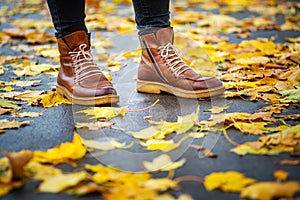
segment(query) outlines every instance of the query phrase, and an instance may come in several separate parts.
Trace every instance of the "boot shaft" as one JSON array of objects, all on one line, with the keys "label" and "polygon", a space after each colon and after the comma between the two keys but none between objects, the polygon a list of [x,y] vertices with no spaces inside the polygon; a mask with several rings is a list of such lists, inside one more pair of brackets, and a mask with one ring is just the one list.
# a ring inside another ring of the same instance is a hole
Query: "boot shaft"
[{"label": "boot shaft", "polygon": [[62,38],[59,38],[57,39],[58,43],[58,48],[61,56],[68,56],[70,51],[76,51],[76,50],[81,44],[85,44],[87,45],[86,49],[89,50],[90,48],[90,34],[88,34],[84,31],[77,31],[73,33]]},{"label": "boot shaft", "polygon": [[145,48],[158,48],[158,47],[167,45],[169,43],[173,44],[174,40],[174,34],[173,29],[172,27],[168,27],[166,28],[162,28],[156,31],[151,33],[145,34],[140,35],[139,38],[142,49],[143,50],[145,50]]}]

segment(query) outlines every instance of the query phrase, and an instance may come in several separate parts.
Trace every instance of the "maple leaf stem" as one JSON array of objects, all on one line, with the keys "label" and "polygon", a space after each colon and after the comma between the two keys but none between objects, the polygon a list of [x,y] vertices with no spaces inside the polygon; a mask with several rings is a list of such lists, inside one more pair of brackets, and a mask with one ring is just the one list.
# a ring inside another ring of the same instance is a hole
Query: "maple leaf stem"
[{"label": "maple leaf stem", "polygon": [[198,176],[179,176],[181,177],[177,177],[176,179],[173,179],[178,182],[187,181],[192,181],[199,182],[203,183],[204,181],[204,180],[202,177]]},{"label": "maple leaf stem", "polygon": [[231,139],[228,135],[226,129],[226,128],[221,129],[223,130],[223,133],[228,142],[229,142],[235,146],[238,146],[241,145]]},{"label": "maple leaf stem", "polygon": [[170,179],[172,179],[175,175],[175,170],[170,170],[167,177]]},{"label": "maple leaf stem", "polygon": [[147,107],[135,110],[128,110],[128,112],[138,112],[143,111],[149,109],[154,106],[159,102],[159,99],[157,99],[154,103]]},{"label": "maple leaf stem", "polygon": [[196,149],[198,151],[204,150],[205,149],[201,146],[197,145],[190,145],[190,147]]}]

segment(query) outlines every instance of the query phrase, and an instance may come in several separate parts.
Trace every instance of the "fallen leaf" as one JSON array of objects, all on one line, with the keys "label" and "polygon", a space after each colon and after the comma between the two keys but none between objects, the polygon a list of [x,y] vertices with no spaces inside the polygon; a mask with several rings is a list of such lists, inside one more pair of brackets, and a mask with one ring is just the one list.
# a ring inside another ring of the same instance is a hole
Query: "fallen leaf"
[{"label": "fallen leaf", "polygon": [[12,99],[17,100],[22,100],[26,101],[32,98],[36,97],[42,93],[44,92],[42,91],[26,90],[27,91],[19,92],[14,91],[12,92],[4,93],[0,93],[0,96],[4,98]]},{"label": "fallen leaf", "polygon": [[289,42],[298,43],[296,42],[300,43],[300,37],[292,38],[287,37],[286,40]]},{"label": "fallen leaf", "polygon": [[89,194],[98,192],[100,193],[104,190],[103,187],[104,186],[99,186],[99,185],[92,182],[93,183],[88,182],[90,183],[81,183],[75,186],[65,190],[64,192],[71,195],[79,196],[83,196]]},{"label": "fallen leaf", "polygon": [[146,181],[141,184],[142,186],[152,190],[163,191],[165,191],[169,189],[173,189],[177,187],[177,181],[171,180],[167,178],[159,178],[155,179],[150,179]]},{"label": "fallen leaf", "polygon": [[67,162],[69,160],[76,160],[82,158],[86,153],[86,149],[82,143],[80,136],[76,133],[74,133],[74,137],[72,142],[67,142],[63,143],[60,145],[46,151],[34,151],[34,154],[33,161],[44,163],[49,163],[58,164],[63,162]]},{"label": "fallen leaf", "polygon": [[19,113],[14,113],[13,116],[16,117],[38,117],[42,115],[44,113],[40,112],[23,112]]},{"label": "fallen leaf", "polygon": [[293,152],[297,147],[298,141],[299,143],[300,124],[299,124],[282,130],[277,133],[265,136],[261,136],[257,141],[251,142],[247,142],[236,147],[232,149],[230,150],[240,155],[253,154],[273,155],[278,154],[282,152]]},{"label": "fallen leaf", "polygon": [[[13,179],[13,174],[12,169],[10,165],[9,161],[7,157],[4,157],[0,159],[0,170],[1,168],[0,175],[0,185],[4,184],[7,185],[11,184]],[[0,197],[1,195],[1,187],[0,189]]]},{"label": "fallen leaf", "polygon": [[111,128],[113,125],[113,123],[107,122],[102,122],[98,121],[96,122],[81,122],[83,123],[77,122],[75,126],[75,127],[80,129],[81,128],[88,128],[88,130],[98,130],[104,128]]},{"label": "fallen leaf", "polygon": [[7,92],[16,90],[14,88],[10,86],[5,86],[7,87],[2,87],[0,90],[3,91]]},{"label": "fallen leaf", "polygon": [[45,180],[54,176],[62,174],[62,172],[60,169],[56,168],[55,167],[51,165],[47,165],[32,161],[30,161],[24,168],[26,172],[30,172],[30,177],[35,180]]},{"label": "fallen leaf", "polygon": [[205,177],[204,185],[207,190],[214,190],[219,189],[225,192],[239,192],[243,190],[246,187],[256,182],[256,180],[254,179],[245,177],[244,175],[238,172],[233,171],[230,171],[226,172],[215,172]]},{"label": "fallen leaf", "polygon": [[233,63],[236,64],[250,65],[255,64],[267,64],[265,63],[269,62],[270,59],[267,57],[263,56],[259,56],[259,57],[246,58],[242,58],[234,60]]},{"label": "fallen leaf", "polygon": [[47,92],[38,96],[36,96],[28,100],[28,104],[36,105],[40,105],[40,103],[43,107],[47,108],[55,106],[62,104],[73,104],[69,100],[65,98],[61,95],[55,92],[49,91],[51,92]]},{"label": "fallen leaf", "polygon": [[152,162],[144,161],[143,164],[146,170],[151,171],[168,171],[176,169],[182,166],[183,166],[186,161],[186,159],[184,158],[176,162],[173,162],[170,157],[166,154],[163,154],[159,156],[155,158],[154,158]]},{"label": "fallen leaf", "polygon": [[283,100],[282,98],[281,101],[281,102],[285,103],[286,101],[286,103],[291,102],[299,102],[300,100],[300,87],[297,87],[296,85],[296,89],[290,90],[286,90],[278,91],[276,92],[284,96]]},{"label": "fallen leaf", "polygon": [[146,147],[148,151],[149,150],[160,150],[164,152],[168,152],[175,149],[176,147],[177,149],[180,144],[176,143],[175,144],[173,140],[165,140],[151,139],[144,142],[140,142],[141,145]]},{"label": "fallen leaf", "polygon": [[87,116],[93,116],[90,118],[95,119],[110,119],[120,115],[120,116],[124,116],[126,115],[128,111],[128,107],[119,107],[121,108],[115,107],[94,107],[87,109],[78,111],[77,113],[83,113]]},{"label": "fallen leaf", "polygon": [[14,113],[15,110],[14,109],[10,109],[0,108],[0,115],[6,114],[9,113]]},{"label": "fallen leaf", "polygon": [[31,86],[35,84],[37,84],[41,82],[41,80],[27,80],[23,81],[17,80],[13,80],[10,82],[5,82],[5,85],[14,85],[18,87],[24,87]]},{"label": "fallen leaf", "polygon": [[20,181],[16,181],[18,182],[14,182],[10,184],[6,184],[0,183],[0,197],[5,195],[11,191],[12,190],[18,188],[19,188],[24,184]]},{"label": "fallen leaf", "polygon": [[53,40],[52,36],[45,32],[34,31],[26,34],[25,35],[25,39],[26,39],[28,43],[33,44],[41,44],[48,43],[52,41],[53,41]]},{"label": "fallen leaf", "polygon": [[233,124],[235,128],[236,128],[242,132],[244,133],[253,134],[260,134],[267,133],[269,132],[268,128],[264,127],[268,124],[265,122],[252,122],[248,123],[244,122],[234,122]]},{"label": "fallen leaf", "polygon": [[291,181],[289,182],[282,183],[270,182],[259,182],[252,185],[243,189],[241,192],[240,197],[243,198],[247,198],[261,200],[271,200],[274,198],[292,198],[296,192],[300,190],[299,182],[295,182]]},{"label": "fallen leaf", "polygon": [[275,179],[278,181],[285,181],[287,178],[289,174],[287,174],[289,173],[283,170],[276,170],[273,174]]},{"label": "fallen leaf", "polygon": [[0,107],[3,108],[12,108],[17,109],[20,107],[17,105],[18,104],[12,101],[0,98]]},{"label": "fallen leaf", "polygon": [[15,120],[10,121],[6,119],[2,119],[4,120],[0,120],[0,130],[3,129],[11,129],[20,128],[21,126],[25,126],[25,125],[29,124],[29,121],[24,121],[20,122]]},{"label": "fallen leaf", "polygon": [[163,139],[169,134],[175,132],[178,134],[184,133],[190,130],[198,121],[199,107],[198,107],[195,112],[192,112],[191,114],[183,116],[178,116],[177,122],[167,122],[162,120],[160,121],[153,121],[149,119],[148,118],[148,122],[154,125],[136,132],[129,132],[133,135],[132,136],[138,139],[148,140],[149,139]]},{"label": "fallen leaf", "polygon": [[53,176],[50,177],[43,181],[38,188],[40,192],[46,192],[57,193],[62,191],[68,188],[68,187],[75,186],[82,181],[83,181],[86,179],[87,175],[85,172],[76,172],[74,173],[64,174],[60,174]]},{"label": "fallen leaf", "polygon": [[102,141],[90,140],[86,140],[82,138],[81,137],[82,142],[86,147],[101,150],[111,150],[117,148],[131,148],[134,144],[134,142],[133,142],[129,144],[124,143],[120,143],[112,139],[109,141]]},{"label": "fallen leaf", "polygon": [[210,109],[209,109],[205,111],[210,112],[214,114],[220,113],[226,110],[227,108],[228,110],[228,106],[222,107],[216,106],[214,106]]},{"label": "fallen leaf", "polygon": [[13,71],[15,75],[20,76],[35,76],[41,74],[41,73],[54,72],[58,71],[58,70],[60,66],[58,65],[42,64],[38,64],[32,63],[34,64],[28,63],[30,64],[25,63],[27,64],[22,64],[15,66],[16,70]]},{"label": "fallen leaf", "polygon": [[293,165],[291,166],[296,165],[300,165],[300,160],[288,160],[287,159],[280,161],[280,163],[278,164],[283,165]]},{"label": "fallen leaf", "polygon": [[7,157],[9,161],[11,169],[12,169],[12,178],[20,178],[23,173],[23,169],[28,163],[31,159],[33,155],[31,151],[27,150],[22,150],[24,151],[16,152],[11,152],[1,151],[1,153]]}]

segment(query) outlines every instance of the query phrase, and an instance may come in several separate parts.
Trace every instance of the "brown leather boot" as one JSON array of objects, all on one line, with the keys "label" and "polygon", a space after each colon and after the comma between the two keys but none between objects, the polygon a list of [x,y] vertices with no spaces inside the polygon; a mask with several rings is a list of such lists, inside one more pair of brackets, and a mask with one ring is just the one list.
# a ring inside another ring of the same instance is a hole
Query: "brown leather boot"
[{"label": "brown leather boot", "polygon": [[57,92],[63,95],[74,103],[82,105],[98,105],[114,103],[118,102],[119,98],[115,90],[110,82],[106,78],[96,64],[94,63],[90,48],[89,38],[85,31],[77,31],[73,33],[62,38],[58,38],[58,46],[60,54],[60,61],[61,67],[58,75],[57,82]]},{"label": "brown leather boot", "polygon": [[212,77],[205,77],[200,75],[187,66],[186,64],[179,55],[179,49],[173,45],[173,27],[160,28],[156,33],[151,33],[140,36],[140,40],[142,48],[142,52],[141,61],[138,70],[137,91],[147,93],[160,94],[162,91],[170,93],[180,97],[189,98],[208,98],[219,95],[224,93],[224,87],[221,81]]}]

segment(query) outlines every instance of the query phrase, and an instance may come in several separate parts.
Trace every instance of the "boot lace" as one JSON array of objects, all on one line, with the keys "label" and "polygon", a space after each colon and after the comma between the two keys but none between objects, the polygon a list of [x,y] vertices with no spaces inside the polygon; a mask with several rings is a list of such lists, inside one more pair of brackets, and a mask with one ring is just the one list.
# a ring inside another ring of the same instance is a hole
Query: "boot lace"
[{"label": "boot lace", "polygon": [[70,55],[74,64],[74,68],[75,78],[74,82],[75,84],[79,82],[92,76],[98,75],[102,74],[100,70],[94,62],[93,59],[93,57],[90,50],[86,50],[87,46],[86,44],[81,44],[78,49],[78,50],[73,52],[69,52]]},{"label": "boot lace", "polygon": [[167,44],[167,45],[159,47],[161,57],[165,59],[169,68],[174,74],[177,77],[181,75],[184,72],[188,70],[191,70],[182,59],[183,55],[183,54],[179,48],[170,43]]}]

